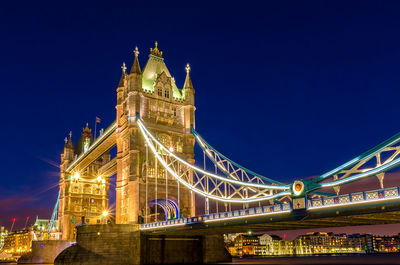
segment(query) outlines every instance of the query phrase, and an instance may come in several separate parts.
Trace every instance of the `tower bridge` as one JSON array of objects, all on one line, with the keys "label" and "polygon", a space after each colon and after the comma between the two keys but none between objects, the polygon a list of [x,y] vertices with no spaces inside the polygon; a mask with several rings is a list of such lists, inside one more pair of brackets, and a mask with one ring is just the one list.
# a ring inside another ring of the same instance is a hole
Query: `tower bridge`
[{"label": "tower bridge", "polygon": [[[61,157],[60,188],[58,208],[52,218],[58,217],[63,239],[70,240],[76,237],[79,246],[92,242],[89,248],[93,253],[107,256],[113,264],[110,254],[99,246],[107,241],[97,239],[96,235],[120,235],[128,242],[135,237],[137,242],[134,248],[139,259],[128,263],[149,261],[149,249],[160,251],[161,246],[154,243],[160,241],[165,255],[168,248],[167,238],[177,246],[183,247],[178,241],[191,236],[192,247],[199,246],[203,249],[201,262],[212,262],[225,259],[220,235],[224,233],[338,226],[395,223],[400,221],[400,191],[398,187],[384,187],[384,174],[400,164],[400,134],[395,135],[384,142],[344,164],[315,178],[287,183],[256,173],[231,160],[211,146],[195,129],[195,92],[190,75],[190,66],[186,65],[186,78],[182,88],[178,88],[164,61],[163,55],[156,45],[151,49],[147,63],[142,71],[139,63],[137,47],[134,52],[134,61],[129,73],[124,63],[117,91],[116,120],[94,140],[90,128],[84,128],[78,141],[74,146],[71,135],[66,141]],[[108,209],[108,196],[109,176],[117,175],[116,194],[115,225],[103,226],[102,212]],[[346,194],[340,194],[340,186],[361,180],[368,177],[377,177],[378,190]],[[79,252],[79,247],[75,246],[60,255],[56,264],[70,264],[67,257],[74,251]],[[195,142],[201,149],[204,155],[195,165],[194,154]],[[195,201],[196,195],[204,206],[204,212],[199,213]],[[110,150],[116,146],[117,152],[116,157],[111,157]],[[156,262],[177,261],[172,258],[162,259]],[[122,244],[110,239],[109,244]],[[210,238],[213,233],[216,237]]]}]

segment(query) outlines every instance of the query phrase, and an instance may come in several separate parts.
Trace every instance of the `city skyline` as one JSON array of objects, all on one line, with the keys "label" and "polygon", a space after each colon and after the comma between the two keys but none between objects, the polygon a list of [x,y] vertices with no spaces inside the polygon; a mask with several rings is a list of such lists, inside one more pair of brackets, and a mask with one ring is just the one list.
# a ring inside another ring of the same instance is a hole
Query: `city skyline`
[{"label": "city skyline", "polygon": [[[386,35],[390,28],[394,29],[400,22],[392,16],[367,18],[364,13],[359,15],[364,23],[368,18],[375,27],[368,28],[349,16],[357,8],[348,6],[348,17],[340,24],[349,31],[342,32],[333,26],[339,21],[339,13],[333,8],[316,6],[318,16],[309,18],[323,23],[325,31],[313,24],[303,23],[297,31],[289,28],[297,21],[280,6],[269,6],[280,10],[292,19],[278,25],[282,32],[272,27],[258,27],[248,31],[238,28],[243,37],[235,39],[236,31],[224,32],[224,24],[217,30],[206,24],[211,32],[205,39],[193,35],[193,43],[183,44],[162,32],[143,33],[144,37],[131,37],[117,44],[105,41],[102,45],[95,46],[93,40],[84,38],[84,34],[92,24],[84,19],[86,29],[73,33],[69,31],[80,27],[79,21],[69,21],[76,13],[69,9],[61,12],[65,17],[55,20],[67,36],[54,32],[49,39],[56,47],[46,44],[45,31],[56,29],[42,24],[42,19],[34,20],[39,25],[38,30],[24,36],[37,45],[29,48],[32,54],[21,53],[20,47],[9,48],[27,28],[17,23],[9,28],[17,27],[14,33],[4,32],[9,42],[1,44],[12,53],[5,55],[5,66],[2,87],[6,87],[3,108],[6,129],[2,134],[3,138],[11,140],[3,144],[6,151],[2,156],[5,176],[0,189],[0,211],[8,212],[8,208],[13,208],[13,213],[0,219],[0,224],[7,225],[14,216],[25,221],[25,216],[36,213],[42,218],[50,214],[57,195],[58,169],[48,164],[58,165],[64,137],[72,130],[75,142],[87,121],[92,129],[97,115],[103,120],[100,127],[106,127],[114,120],[115,91],[120,75],[119,65],[125,60],[130,67],[133,59],[132,50],[138,44],[140,52],[140,59],[143,64],[154,41],[158,40],[170,69],[179,84],[183,84],[186,62],[191,63],[193,84],[196,90],[197,117],[196,129],[218,148],[251,169],[285,182],[321,174],[374,146],[400,130],[394,121],[400,111],[387,101],[399,95],[396,59],[399,55],[395,48],[399,37]],[[252,30],[275,33],[268,37],[255,34],[254,39],[246,40]],[[9,71],[20,66],[13,61],[22,62],[25,78],[18,78],[17,71]],[[23,107],[15,108],[9,99],[16,97],[17,90]],[[47,67],[55,54],[62,58],[56,67]],[[281,35],[283,31],[299,38],[294,42]],[[110,31],[102,37],[115,37],[111,27],[105,27]],[[336,34],[337,46],[329,42],[331,36]],[[198,33],[204,28],[189,23]],[[384,11],[393,12],[383,5],[377,5]],[[372,9],[372,5],[363,10],[367,15]],[[17,167],[18,160],[24,161],[24,167]],[[382,24],[376,26],[371,19],[379,20]],[[355,35],[346,26],[358,29]],[[100,59],[97,54],[107,50],[106,54]],[[221,30],[226,36],[213,36]],[[72,46],[60,43],[70,39]],[[250,27],[256,21],[250,20],[246,25]],[[111,45],[116,52],[110,52],[107,45]],[[78,47],[77,40],[86,40]],[[291,162],[291,167],[286,167],[287,159]],[[324,11],[330,16],[323,18]],[[170,22],[178,25],[179,20]],[[123,18],[119,23],[127,22]]]}]

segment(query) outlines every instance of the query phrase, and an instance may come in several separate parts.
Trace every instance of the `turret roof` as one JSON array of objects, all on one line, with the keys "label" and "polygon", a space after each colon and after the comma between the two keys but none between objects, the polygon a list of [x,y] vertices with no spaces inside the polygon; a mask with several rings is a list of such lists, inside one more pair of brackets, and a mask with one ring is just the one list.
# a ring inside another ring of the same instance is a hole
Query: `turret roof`
[{"label": "turret roof", "polygon": [[125,63],[125,61],[121,67],[122,71],[121,79],[120,79],[118,87],[124,87],[125,80],[126,76],[126,68],[127,70]]},{"label": "turret roof", "polygon": [[189,65],[190,64],[187,64],[186,69],[187,73],[184,85],[184,87],[182,88],[187,89],[194,89],[193,86],[192,81],[190,75],[190,69],[191,69]]},{"label": "turret roof", "polygon": [[140,66],[138,60],[138,53],[139,55],[138,47],[136,47],[134,51],[135,56],[133,65],[130,72],[132,75],[132,73],[141,74],[141,71]]},{"label": "turret roof", "polygon": [[156,43],[156,48],[152,49],[147,62],[143,70],[142,75],[142,85],[144,90],[149,91],[153,91],[154,89],[155,82],[157,78],[160,74],[164,72],[167,76],[172,79],[172,88],[174,97],[182,98],[180,97],[182,96],[181,92],[176,85],[174,80],[169,71],[162,57],[162,52],[158,50]]}]

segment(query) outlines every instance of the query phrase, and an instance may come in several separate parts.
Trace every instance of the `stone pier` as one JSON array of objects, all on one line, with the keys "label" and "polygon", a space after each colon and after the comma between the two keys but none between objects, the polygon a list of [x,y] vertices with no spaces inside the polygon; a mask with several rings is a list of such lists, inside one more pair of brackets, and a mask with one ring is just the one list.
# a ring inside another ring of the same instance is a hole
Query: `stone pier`
[{"label": "stone pier", "polygon": [[18,260],[18,264],[50,264],[54,263],[55,258],[65,249],[71,246],[74,243],[72,242],[61,240],[45,240],[41,241],[32,241],[32,247],[31,245],[32,251],[24,255]]},{"label": "stone pier", "polygon": [[111,264],[115,265],[148,264],[188,264],[211,263],[226,261],[231,261],[231,257],[225,248],[222,235],[197,235],[193,236],[169,235],[147,235],[141,234],[138,225],[116,224],[109,224],[107,225],[98,225],[82,226],[78,228],[77,235],[77,243],[61,252],[55,261],[55,265],[90,265]]}]

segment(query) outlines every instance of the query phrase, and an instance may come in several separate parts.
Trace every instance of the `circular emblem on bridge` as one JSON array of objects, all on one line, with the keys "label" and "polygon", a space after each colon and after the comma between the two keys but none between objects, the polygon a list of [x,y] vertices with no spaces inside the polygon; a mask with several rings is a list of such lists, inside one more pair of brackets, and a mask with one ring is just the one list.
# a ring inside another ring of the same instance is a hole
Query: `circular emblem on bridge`
[{"label": "circular emblem on bridge", "polygon": [[295,196],[300,196],[304,191],[304,183],[302,182],[303,181],[298,180],[294,181],[294,182],[292,186],[292,191]]}]

